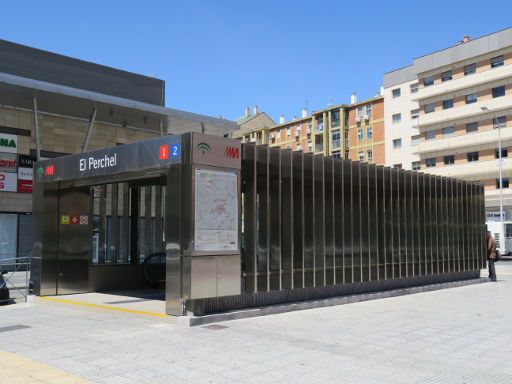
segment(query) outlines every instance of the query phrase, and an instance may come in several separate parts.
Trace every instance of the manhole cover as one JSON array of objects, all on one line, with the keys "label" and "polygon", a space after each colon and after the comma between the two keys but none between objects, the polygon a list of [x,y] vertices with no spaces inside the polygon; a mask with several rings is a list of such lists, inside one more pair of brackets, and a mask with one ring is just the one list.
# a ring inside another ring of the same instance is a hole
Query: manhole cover
[{"label": "manhole cover", "polygon": [[27,328],[31,328],[30,326],[22,325],[14,325],[10,326],[0,327],[0,332],[6,332],[14,330],[24,329]]},{"label": "manhole cover", "polygon": [[212,324],[210,325],[205,326],[202,328],[205,328],[213,330],[218,330],[228,328],[227,326],[216,324]]}]

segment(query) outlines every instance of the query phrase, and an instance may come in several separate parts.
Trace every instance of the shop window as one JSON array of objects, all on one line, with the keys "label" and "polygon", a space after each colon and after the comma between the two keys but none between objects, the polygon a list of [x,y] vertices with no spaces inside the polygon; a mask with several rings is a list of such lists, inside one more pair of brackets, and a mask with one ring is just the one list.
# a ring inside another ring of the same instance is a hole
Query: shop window
[{"label": "shop window", "polygon": [[0,216],[0,264],[10,264],[16,262],[17,252],[17,238],[18,218],[18,214],[12,214],[2,213]]}]

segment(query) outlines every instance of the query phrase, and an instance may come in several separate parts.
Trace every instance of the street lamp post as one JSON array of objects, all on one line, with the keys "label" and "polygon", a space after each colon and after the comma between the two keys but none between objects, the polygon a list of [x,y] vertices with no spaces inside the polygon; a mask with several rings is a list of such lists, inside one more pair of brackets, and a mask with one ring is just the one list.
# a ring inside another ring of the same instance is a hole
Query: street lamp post
[{"label": "street lamp post", "polygon": [[[500,221],[504,221],[503,208],[503,193],[502,162],[502,158],[501,135],[501,127],[497,121],[493,110],[493,115],[492,122],[493,120],[493,125],[497,126],[498,132],[498,157],[499,165],[498,163],[499,171],[499,191],[500,217]],[[490,112],[489,108],[485,107],[481,107],[481,110],[485,112]]]}]

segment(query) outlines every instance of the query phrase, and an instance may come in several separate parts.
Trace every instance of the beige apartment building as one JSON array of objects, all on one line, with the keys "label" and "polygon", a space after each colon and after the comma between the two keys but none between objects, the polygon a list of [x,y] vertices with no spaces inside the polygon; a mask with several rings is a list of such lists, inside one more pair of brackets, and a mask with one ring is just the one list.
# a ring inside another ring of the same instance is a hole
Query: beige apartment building
[{"label": "beige apartment building", "polygon": [[[415,123],[409,125],[407,134],[414,142],[409,151],[404,151],[403,156],[416,169],[424,172],[482,182],[486,192],[486,207],[488,218],[498,217],[499,207],[499,142],[501,137],[502,181],[505,211],[510,219],[512,207],[512,192],[509,187],[509,181],[512,174],[512,163],[509,157],[512,143],[512,28],[471,40],[467,36],[456,45],[415,59],[412,65],[384,75],[384,86],[387,91],[386,106],[392,119],[398,114],[406,115],[415,110]],[[406,88],[407,84],[410,88],[402,110],[393,109],[393,91]],[[393,121],[386,131],[393,132]]]},{"label": "beige apartment building", "polygon": [[231,137],[235,139],[239,139],[243,142],[253,142],[257,144],[268,144],[268,129],[276,125],[275,121],[266,113],[260,111],[257,105],[255,104],[252,115],[250,108],[246,106],[245,115],[234,121],[239,125],[239,129],[232,132]]}]

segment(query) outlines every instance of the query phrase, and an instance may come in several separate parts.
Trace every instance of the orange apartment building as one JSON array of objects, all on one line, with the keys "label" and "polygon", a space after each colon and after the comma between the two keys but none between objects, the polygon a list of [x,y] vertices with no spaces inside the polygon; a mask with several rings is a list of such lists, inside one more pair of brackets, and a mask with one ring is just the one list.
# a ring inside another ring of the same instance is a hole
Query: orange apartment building
[{"label": "orange apartment building", "polygon": [[300,150],[316,154],[380,164],[384,164],[385,159],[384,150],[384,104],[383,97],[379,96],[357,103],[353,94],[350,105],[344,104],[336,105],[320,111],[315,111],[310,115],[304,110],[300,119],[295,119],[289,122],[285,122],[282,116],[280,123],[274,127],[269,128],[265,134],[267,138],[266,143],[272,147],[279,147],[283,149]]}]

